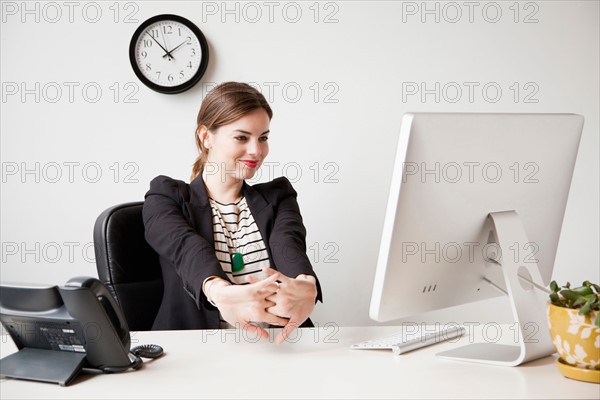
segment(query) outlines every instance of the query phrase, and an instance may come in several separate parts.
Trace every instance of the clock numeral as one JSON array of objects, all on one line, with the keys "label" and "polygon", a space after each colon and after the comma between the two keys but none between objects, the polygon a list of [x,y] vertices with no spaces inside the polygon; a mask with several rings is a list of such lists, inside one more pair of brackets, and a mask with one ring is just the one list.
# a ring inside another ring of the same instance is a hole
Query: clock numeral
[{"label": "clock numeral", "polygon": [[191,48],[192,52],[192,56],[196,56],[196,49],[193,47]]},{"label": "clock numeral", "polygon": [[146,63],[146,64],[145,66],[147,71],[150,71],[151,69],[151,65],[150,63]]},{"label": "clock numeral", "polygon": [[179,76],[180,74],[180,79],[182,79],[186,76],[185,75],[183,71],[180,71]]},{"label": "clock numeral", "polygon": [[193,68],[191,60],[187,65],[188,68],[192,69]]},{"label": "clock numeral", "polygon": [[170,25],[167,25],[163,26],[163,33],[166,34],[172,34],[172,28],[174,28]]},{"label": "clock numeral", "polygon": [[161,72],[159,71],[156,72],[157,76],[157,79],[160,80],[160,76]]},{"label": "clock numeral", "polygon": [[174,78],[173,78],[172,74],[169,74],[167,78],[169,82],[172,82]]},{"label": "clock numeral", "polygon": [[190,45],[192,44],[192,39],[189,35],[187,38],[187,43],[185,44]]},{"label": "clock numeral", "polygon": [[178,28],[178,36],[181,36],[181,28]]},{"label": "clock numeral", "polygon": [[150,39],[144,39],[143,43],[145,48],[153,47],[152,46],[152,42],[153,43]]},{"label": "clock numeral", "polygon": [[156,39],[159,37],[159,30],[157,29],[151,29],[153,30],[149,31],[149,35]]},{"label": "clock numeral", "polygon": [[145,59],[147,57],[147,53],[146,51],[142,51],[141,54],[141,56]]}]

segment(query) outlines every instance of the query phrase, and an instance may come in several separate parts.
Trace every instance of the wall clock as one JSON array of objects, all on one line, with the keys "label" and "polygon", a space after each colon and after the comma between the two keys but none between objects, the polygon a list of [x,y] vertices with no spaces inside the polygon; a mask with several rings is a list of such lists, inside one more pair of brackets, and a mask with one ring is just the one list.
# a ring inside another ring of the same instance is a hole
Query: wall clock
[{"label": "wall clock", "polygon": [[201,30],[192,22],[180,16],[168,14],[163,14],[152,17],[141,24],[132,36],[129,49],[129,57],[133,69],[139,80],[151,89],[161,93],[170,94],[180,93],[191,88],[201,79],[207,68],[209,56],[207,42]]}]

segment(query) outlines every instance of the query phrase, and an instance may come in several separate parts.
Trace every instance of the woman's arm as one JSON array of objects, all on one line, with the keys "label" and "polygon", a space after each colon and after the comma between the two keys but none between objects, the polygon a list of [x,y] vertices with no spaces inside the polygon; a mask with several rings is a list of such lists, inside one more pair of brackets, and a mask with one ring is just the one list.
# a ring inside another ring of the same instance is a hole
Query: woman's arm
[{"label": "woman's arm", "polygon": [[203,293],[201,288],[205,279],[211,276],[216,276],[228,281],[215,255],[214,248],[190,226],[183,213],[184,205],[189,198],[188,189],[184,182],[175,180],[165,176],[159,176],[151,181],[149,190],[146,194],[142,213],[145,227],[145,238],[152,248],[162,257],[168,260],[175,268],[177,273],[182,279],[184,288],[197,304],[209,309],[213,309]]},{"label": "woman's arm", "polygon": [[[277,271],[269,268],[263,270],[270,278],[279,272],[280,276],[277,280],[279,284],[278,290],[265,299],[274,304],[266,310],[272,314],[289,319],[276,339],[276,343],[281,343],[308,318],[314,309],[316,301],[322,301],[322,295],[319,282],[306,253],[306,230],[304,226],[296,198],[297,194],[287,178],[278,178],[270,184],[269,193],[277,199],[274,211],[274,223],[269,239],[269,246]],[[254,283],[258,281],[256,277],[249,277],[249,282]]]},{"label": "woman's arm", "polygon": [[317,292],[315,301],[322,301],[322,293],[319,281],[306,253],[306,231],[297,201],[297,193],[287,178],[283,177],[274,180],[271,190],[277,192],[278,205],[275,211],[273,226],[269,241],[269,245],[274,262],[278,270],[288,277],[295,278],[302,276],[313,276]]}]

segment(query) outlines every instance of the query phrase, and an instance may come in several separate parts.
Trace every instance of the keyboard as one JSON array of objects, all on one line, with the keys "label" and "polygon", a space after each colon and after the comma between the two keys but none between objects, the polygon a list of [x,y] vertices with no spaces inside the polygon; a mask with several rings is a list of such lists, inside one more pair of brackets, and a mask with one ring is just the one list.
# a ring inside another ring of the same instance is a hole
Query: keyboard
[{"label": "keyboard", "polygon": [[465,332],[464,327],[454,325],[446,327],[439,327],[434,330],[425,331],[423,335],[420,331],[412,332],[402,331],[383,337],[365,341],[352,345],[350,349],[360,350],[391,349],[395,355],[403,354],[416,349],[462,336]]}]

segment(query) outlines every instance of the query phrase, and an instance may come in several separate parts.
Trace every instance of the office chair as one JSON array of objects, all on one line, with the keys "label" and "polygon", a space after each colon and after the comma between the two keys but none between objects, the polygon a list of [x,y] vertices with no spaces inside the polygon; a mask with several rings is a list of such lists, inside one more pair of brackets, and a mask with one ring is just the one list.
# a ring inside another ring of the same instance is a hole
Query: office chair
[{"label": "office chair", "polygon": [[130,330],[137,331],[151,330],[153,322],[160,306],[163,294],[163,278],[158,255],[145,240],[142,213],[143,202],[131,202],[110,207],[99,215],[95,223],[93,234],[97,269],[99,278],[107,287],[123,311]]}]

